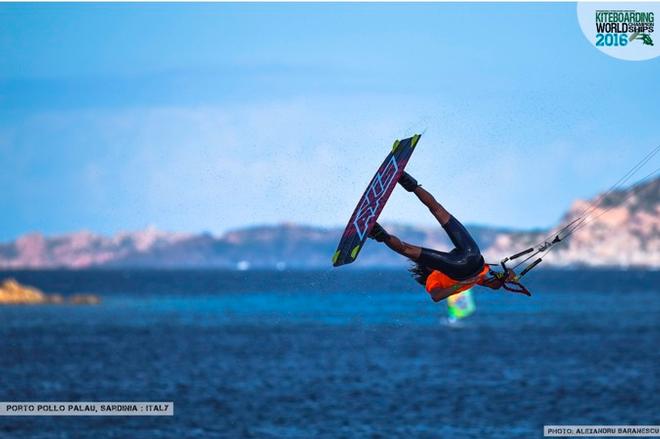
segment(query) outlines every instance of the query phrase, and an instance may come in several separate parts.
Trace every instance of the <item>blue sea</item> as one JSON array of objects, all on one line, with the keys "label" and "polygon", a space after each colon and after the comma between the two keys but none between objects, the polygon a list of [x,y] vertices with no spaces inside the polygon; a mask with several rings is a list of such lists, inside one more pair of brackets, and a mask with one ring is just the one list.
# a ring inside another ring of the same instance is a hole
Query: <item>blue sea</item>
[{"label": "blue sea", "polygon": [[95,293],[103,298],[98,306],[49,305],[0,307],[0,401],[174,401],[174,417],[0,417],[0,437],[15,438],[391,438],[542,438],[544,424],[660,424],[660,271],[537,271],[528,277],[533,297],[487,290],[475,290],[477,313],[453,326],[447,322],[446,303],[435,304],[404,271],[365,271],[336,269],[316,272],[146,271],[36,271],[0,272],[0,279],[10,277],[58,294]]}]

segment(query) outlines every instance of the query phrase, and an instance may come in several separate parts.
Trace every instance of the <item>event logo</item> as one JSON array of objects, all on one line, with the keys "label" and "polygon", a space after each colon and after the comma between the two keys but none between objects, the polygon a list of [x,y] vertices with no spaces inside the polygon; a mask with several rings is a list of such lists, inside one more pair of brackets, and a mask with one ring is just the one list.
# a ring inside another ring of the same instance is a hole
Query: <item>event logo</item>
[{"label": "event logo", "polygon": [[620,45],[624,46],[637,39],[644,44],[653,46],[653,42],[649,33],[653,33],[654,29],[654,12],[640,12],[633,10],[597,10],[595,16],[597,33],[596,36],[596,46],[604,46]]},{"label": "event logo", "polygon": [[578,4],[578,19],[583,32],[592,44],[601,51],[616,58],[635,61],[652,59],[660,55],[660,47],[654,43],[655,19],[658,14],[659,7],[657,3],[599,3],[583,2]]}]

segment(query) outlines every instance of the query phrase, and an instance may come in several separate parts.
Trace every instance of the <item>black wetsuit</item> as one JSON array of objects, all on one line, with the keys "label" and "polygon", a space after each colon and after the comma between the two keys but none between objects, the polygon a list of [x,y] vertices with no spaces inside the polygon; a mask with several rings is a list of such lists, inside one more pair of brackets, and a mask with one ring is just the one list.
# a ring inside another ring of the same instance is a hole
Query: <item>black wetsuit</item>
[{"label": "black wetsuit", "polygon": [[478,274],[483,268],[484,264],[484,260],[476,243],[472,237],[462,224],[451,215],[449,222],[442,226],[445,230],[455,247],[451,252],[443,252],[427,248],[422,248],[420,257],[415,261],[433,270],[439,271],[456,280],[466,280]]}]

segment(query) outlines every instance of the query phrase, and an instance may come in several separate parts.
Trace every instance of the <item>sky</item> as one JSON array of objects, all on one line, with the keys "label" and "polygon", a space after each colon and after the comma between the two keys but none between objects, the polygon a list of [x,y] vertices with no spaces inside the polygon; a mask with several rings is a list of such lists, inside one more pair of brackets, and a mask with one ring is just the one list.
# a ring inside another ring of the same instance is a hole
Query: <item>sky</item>
[{"label": "sky", "polygon": [[[660,58],[639,63],[614,59],[595,49],[579,30],[575,4],[124,4],[0,4],[0,240],[9,240],[26,233],[62,234],[84,229],[105,234],[154,226],[164,230],[215,233],[252,225],[291,222],[323,226],[343,226],[394,139],[425,132],[407,169],[459,219],[466,223],[522,228],[548,227],[556,223],[575,199],[591,197],[610,186],[659,142]],[[382,221],[432,225],[434,220],[410,194],[397,189],[381,216]]]}]

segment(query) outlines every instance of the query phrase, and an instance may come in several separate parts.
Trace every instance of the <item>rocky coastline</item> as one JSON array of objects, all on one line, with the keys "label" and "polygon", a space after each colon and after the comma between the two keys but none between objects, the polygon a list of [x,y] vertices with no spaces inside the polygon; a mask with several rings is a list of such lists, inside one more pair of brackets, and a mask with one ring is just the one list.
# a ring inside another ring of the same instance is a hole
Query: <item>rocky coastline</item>
[{"label": "rocky coastline", "polygon": [[47,304],[56,304],[95,305],[101,303],[100,297],[92,294],[77,294],[67,297],[60,294],[47,294],[35,287],[23,285],[14,279],[9,278],[3,281],[0,285],[0,305],[24,305]]}]

